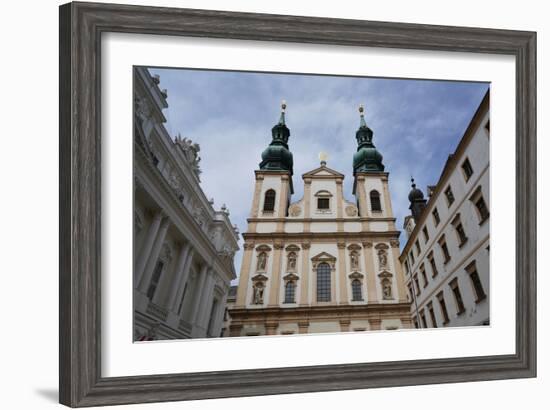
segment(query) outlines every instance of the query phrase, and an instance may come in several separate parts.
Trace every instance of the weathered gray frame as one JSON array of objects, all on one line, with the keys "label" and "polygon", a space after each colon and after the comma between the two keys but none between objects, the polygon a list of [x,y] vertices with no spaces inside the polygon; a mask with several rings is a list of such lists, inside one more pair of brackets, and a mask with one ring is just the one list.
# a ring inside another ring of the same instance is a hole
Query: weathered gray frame
[{"label": "weathered gray frame", "polygon": [[[536,33],[532,32],[305,17],[86,3],[70,3],[60,7],[60,332],[60,402],[73,407],[335,390],[533,377],[536,372]],[[100,320],[101,215],[100,38],[104,32],[117,32],[343,45],[515,55],[517,72],[516,83],[517,212],[516,318],[516,353],[510,355],[320,366],[107,378],[101,377],[100,358],[101,353]]]}]

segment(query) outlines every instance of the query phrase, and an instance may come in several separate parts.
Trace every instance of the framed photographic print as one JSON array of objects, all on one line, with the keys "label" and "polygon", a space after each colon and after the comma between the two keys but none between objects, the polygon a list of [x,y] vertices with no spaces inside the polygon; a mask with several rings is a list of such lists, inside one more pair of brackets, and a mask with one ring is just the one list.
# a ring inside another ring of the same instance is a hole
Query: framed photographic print
[{"label": "framed photographic print", "polygon": [[500,30],[72,2],[60,7],[60,402],[72,407],[531,377],[536,375],[535,255],[536,233],[535,33]]}]

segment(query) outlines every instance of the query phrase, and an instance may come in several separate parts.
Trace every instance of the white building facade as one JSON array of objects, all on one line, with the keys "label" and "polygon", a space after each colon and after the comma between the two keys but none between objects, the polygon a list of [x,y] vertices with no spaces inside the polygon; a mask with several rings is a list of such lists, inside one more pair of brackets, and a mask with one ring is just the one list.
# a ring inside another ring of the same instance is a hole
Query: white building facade
[{"label": "white building facade", "polygon": [[167,106],[167,92],[158,88],[159,78],[151,76],[147,69],[139,67],[134,72],[134,260],[134,340],[138,341],[221,336],[226,299],[231,281],[236,277],[233,262],[234,255],[238,248],[238,231],[231,225],[228,209],[215,210],[200,187],[199,146],[184,138],[178,137],[172,139],[163,125],[166,120],[162,112]]},{"label": "white building facade", "polygon": [[425,200],[423,194],[414,183],[410,196],[412,215],[406,218],[404,226],[408,239],[400,258],[405,275],[413,322],[417,328],[486,325],[490,323],[489,295],[490,275],[490,173],[489,169],[490,151],[489,92],[487,92],[457,147],[454,154],[450,156],[436,185],[429,187],[429,200]]},{"label": "white building facade", "polygon": [[272,128],[273,140],[263,154],[259,169],[255,171],[255,188],[245,241],[243,258],[235,304],[230,311],[229,336],[285,335],[289,334],[394,329],[410,327],[410,309],[399,258],[399,245],[388,187],[388,174],[381,163],[382,157],[372,145],[372,131],[367,127],[361,113],[361,126],[357,133],[359,147],[354,160],[354,201],[345,200],[343,192],[344,175],[328,167],[324,160],[318,168],[303,174],[304,197],[292,202],[293,187],[292,174],[293,159],[288,146],[289,129],[285,126],[284,105],[280,121]]}]

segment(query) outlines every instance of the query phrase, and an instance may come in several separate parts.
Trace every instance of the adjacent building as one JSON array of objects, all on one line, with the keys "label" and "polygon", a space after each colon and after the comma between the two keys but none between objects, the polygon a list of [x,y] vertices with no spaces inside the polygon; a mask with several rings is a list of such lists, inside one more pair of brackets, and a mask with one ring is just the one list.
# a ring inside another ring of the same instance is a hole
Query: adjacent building
[{"label": "adjacent building", "polygon": [[198,337],[220,337],[226,300],[231,281],[236,278],[233,257],[238,248],[238,232],[231,224],[228,211],[224,206],[219,210],[214,209],[212,200],[208,201],[200,186],[199,145],[179,136],[174,139],[169,135],[164,126],[166,120],[162,112],[167,106],[167,92],[159,89],[159,78],[151,76],[146,68],[136,68],[134,74],[134,287],[134,340],[138,341]]},{"label": "adjacent building", "polygon": [[409,196],[411,215],[406,218],[404,225],[408,238],[399,259],[405,274],[413,322],[418,328],[484,325],[489,324],[490,318],[489,300],[490,220],[490,202],[489,145],[490,141],[489,102],[488,91],[454,152],[449,158],[436,185],[428,187],[428,200],[413,181]]},{"label": "adjacent building", "polygon": [[388,186],[389,173],[385,172],[381,154],[373,145],[373,132],[365,122],[362,108],[360,108],[360,126],[356,133],[358,147],[353,159],[354,201],[347,201],[343,193],[344,174],[328,167],[324,159],[319,166],[302,175],[304,197],[293,201],[293,157],[289,147],[290,131],[285,122],[285,107],[283,103],[280,119],[272,129],[272,141],[262,154],[262,160],[255,172],[255,187],[247,230],[244,234],[244,251],[235,303],[228,313],[230,318],[228,324],[230,336],[244,336],[395,329],[411,327],[410,308],[399,257],[399,232],[396,228]]}]

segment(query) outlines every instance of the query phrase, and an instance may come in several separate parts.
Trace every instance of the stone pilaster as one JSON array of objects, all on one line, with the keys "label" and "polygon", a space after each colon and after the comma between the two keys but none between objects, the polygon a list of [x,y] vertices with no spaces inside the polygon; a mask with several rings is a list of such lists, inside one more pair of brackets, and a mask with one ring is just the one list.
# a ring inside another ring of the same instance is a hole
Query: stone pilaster
[{"label": "stone pilaster", "polygon": [[301,280],[300,284],[301,288],[300,295],[300,305],[305,306],[309,305],[309,290],[311,273],[309,255],[310,243],[302,243],[302,265]]},{"label": "stone pilaster", "polygon": [[278,329],[279,323],[274,321],[272,322],[267,322],[265,323],[266,335],[276,335],[277,327]]},{"label": "stone pilaster", "polygon": [[298,322],[298,333],[301,334],[306,334],[308,333],[309,323],[308,321],[302,321]]},{"label": "stone pilaster", "polygon": [[242,308],[246,305],[247,297],[247,292],[251,267],[253,253],[254,247],[253,243],[244,242],[244,247],[243,258],[241,267],[236,299],[236,307]]},{"label": "stone pilaster", "polygon": [[351,321],[348,319],[342,319],[338,322],[340,323],[340,328],[341,332],[349,332],[350,326]]},{"label": "stone pilaster", "polygon": [[342,220],[343,216],[343,200],[344,202],[343,193],[343,180],[341,179],[337,179],[336,182],[336,202],[337,219],[339,219],[337,223],[337,231],[339,232],[343,232],[344,230],[344,224]]},{"label": "stone pilaster", "polygon": [[338,246],[338,260],[339,274],[337,279],[339,282],[339,289],[340,293],[339,298],[339,304],[348,304],[348,285],[346,265],[346,251],[345,253],[346,246],[345,242],[340,242],[336,245]]},{"label": "stone pilaster", "polygon": [[281,243],[274,243],[274,249],[273,262],[271,272],[271,281],[272,279],[269,295],[268,307],[279,307],[279,297],[281,282],[282,258],[282,253],[285,246]]},{"label": "stone pilaster", "polygon": [[376,282],[376,272],[373,257],[372,246],[374,245],[370,242],[362,242],[363,248],[365,267],[365,272],[367,276],[367,288],[368,302],[369,304],[378,302],[378,298]]}]

